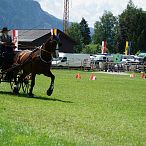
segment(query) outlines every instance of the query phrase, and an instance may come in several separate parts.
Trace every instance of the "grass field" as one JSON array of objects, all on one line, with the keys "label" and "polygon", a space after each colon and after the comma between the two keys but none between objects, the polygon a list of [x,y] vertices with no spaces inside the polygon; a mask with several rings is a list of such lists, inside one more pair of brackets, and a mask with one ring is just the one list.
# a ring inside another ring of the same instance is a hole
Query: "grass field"
[{"label": "grass field", "polygon": [[21,92],[19,96],[13,95],[10,91],[10,87],[8,83],[1,83],[0,86],[0,146],[145,146],[146,144],[146,79],[141,79],[139,74],[135,78],[131,78],[128,76],[101,74],[96,74],[97,79],[94,81],[89,81],[90,72],[80,72],[81,76],[81,80],[76,79],[75,75],[79,71],[59,70],[52,70],[56,78],[54,92],[51,97],[46,96],[46,92],[51,80],[43,76],[37,76],[36,83],[34,90],[35,98],[29,98]]}]

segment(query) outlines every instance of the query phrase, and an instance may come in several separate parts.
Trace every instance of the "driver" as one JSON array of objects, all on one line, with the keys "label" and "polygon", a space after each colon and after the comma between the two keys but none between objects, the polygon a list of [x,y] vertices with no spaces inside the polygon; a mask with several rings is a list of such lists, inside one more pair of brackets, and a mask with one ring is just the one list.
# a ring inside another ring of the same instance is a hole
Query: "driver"
[{"label": "driver", "polygon": [[[8,33],[10,30],[9,31],[7,27],[3,27],[5,28],[2,28],[1,32],[0,41],[0,52],[3,59],[2,63],[3,62],[1,67],[2,71],[6,70],[6,69],[10,68],[13,63],[14,51],[13,52],[14,47],[14,43],[12,42],[12,38]],[[7,72],[6,77],[4,78],[8,79],[12,77],[9,76],[11,76],[11,72]]]},{"label": "driver", "polygon": [[2,35],[0,37],[0,51],[4,58],[4,60],[2,68],[4,70],[8,68],[8,65],[11,65],[13,60],[13,49],[12,44],[13,46],[12,38],[8,33],[10,30],[9,31],[7,27],[4,27],[1,31]]}]

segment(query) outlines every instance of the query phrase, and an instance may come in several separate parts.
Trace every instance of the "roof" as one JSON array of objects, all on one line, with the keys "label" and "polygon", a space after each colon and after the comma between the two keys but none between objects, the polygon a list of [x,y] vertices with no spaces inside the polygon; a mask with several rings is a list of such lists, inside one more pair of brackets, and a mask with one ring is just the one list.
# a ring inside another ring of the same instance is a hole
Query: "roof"
[{"label": "roof", "polygon": [[[45,35],[49,34],[51,31],[50,29],[26,29],[24,30],[18,30],[18,40],[21,42],[31,42],[39,38],[44,36]],[[60,33],[66,37],[66,38],[75,43],[75,41],[70,37],[69,36],[58,29],[57,28],[57,32]]]},{"label": "roof", "polygon": [[29,29],[27,30],[18,30],[18,40],[22,42],[22,41],[25,42],[31,42],[51,32],[50,31],[50,30],[43,29],[31,30],[33,29]]},{"label": "roof", "polygon": [[[49,34],[51,31],[51,29],[22,29],[18,30],[18,41],[21,42],[32,42],[44,36],[45,35]],[[57,31],[66,37],[66,38],[75,43],[75,41],[70,37],[69,36],[58,29],[57,30]],[[8,33],[11,34],[12,34],[12,30]]]}]

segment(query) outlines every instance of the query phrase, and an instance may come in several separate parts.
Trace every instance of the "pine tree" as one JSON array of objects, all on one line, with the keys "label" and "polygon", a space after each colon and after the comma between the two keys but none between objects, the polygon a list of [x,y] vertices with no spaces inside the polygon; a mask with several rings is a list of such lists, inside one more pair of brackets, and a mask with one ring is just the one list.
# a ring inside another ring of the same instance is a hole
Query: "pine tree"
[{"label": "pine tree", "polygon": [[80,29],[82,37],[82,41],[84,45],[87,45],[91,43],[90,29],[89,29],[87,21],[83,18],[82,19],[80,23]]},{"label": "pine tree", "polygon": [[74,48],[74,52],[79,53],[82,51],[82,39],[80,38],[82,38],[80,29],[80,25],[77,23],[71,23],[70,27],[67,29],[67,33],[76,43],[75,47]]}]

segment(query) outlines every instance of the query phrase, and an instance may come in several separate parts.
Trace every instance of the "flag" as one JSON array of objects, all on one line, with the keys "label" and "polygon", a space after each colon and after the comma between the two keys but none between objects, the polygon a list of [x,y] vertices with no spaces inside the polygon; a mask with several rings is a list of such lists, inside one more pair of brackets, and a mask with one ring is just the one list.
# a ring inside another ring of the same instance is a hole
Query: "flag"
[{"label": "flag", "polygon": [[128,41],[126,41],[125,51],[125,55],[128,55],[128,47],[129,49],[128,45]]}]

